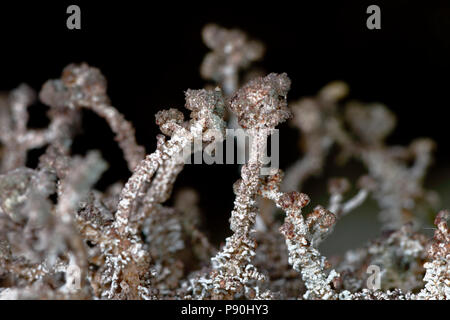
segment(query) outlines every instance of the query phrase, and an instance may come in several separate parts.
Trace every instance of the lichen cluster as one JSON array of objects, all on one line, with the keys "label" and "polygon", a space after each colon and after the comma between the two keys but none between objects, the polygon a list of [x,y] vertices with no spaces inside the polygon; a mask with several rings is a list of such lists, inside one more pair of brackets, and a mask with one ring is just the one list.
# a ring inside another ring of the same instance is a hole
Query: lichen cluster
[{"label": "lichen cluster", "polygon": [[[105,79],[99,70],[86,64],[71,64],[65,68],[60,79],[46,81],[38,95],[25,84],[0,98],[0,299],[371,299],[450,299],[450,291],[448,211],[441,211],[436,215],[434,236],[431,240],[419,232],[424,212],[435,204],[436,194],[423,188],[423,179],[431,161],[434,144],[430,139],[417,139],[408,146],[388,146],[384,140],[396,125],[395,115],[383,105],[344,100],[349,90],[344,82],[331,82],[315,96],[288,103],[287,97],[291,82],[287,75],[271,73],[265,76],[255,76],[250,67],[253,62],[262,58],[265,46],[239,31],[208,24],[203,31],[204,43],[211,49],[200,68],[202,77],[215,83],[211,89],[187,90],[185,107],[191,112],[186,121],[182,112],[174,108],[156,113],[156,122],[163,134],[158,135],[156,150],[146,155],[145,149],[136,142],[133,126],[110,103]],[[177,190],[169,207],[166,203],[172,196],[173,184],[186,164],[185,156],[197,151],[194,142],[201,140],[200,148],[219,141],[226,128],[243,128],[250,137],[250,146],[239,145],[238,150],[249,153],[249,159],[240,169],[241,177],[233,186],[235,200],[230,219],[231,234],[220,248],[216,248],[201,230],[201,210],[197,204],[201,196],[193,189]],[[113,132],[131,173],[127,183],[116,182],[102,192],[93,188],[108,166],[97,151],[90,151],[84,156],[72,155],[71,146],[80,127],[82,109],[88,109],[105,119]],[[351,212],[357,215],[358,208],[370,196],[378,202],[382,235],[362,248],[350,250],[338,259],[331,261],[321,254],[319,246],[332,232],[341,217]],[[368,171],[356,183],[358,190],[350,197],[351,183],[345,178],[332,178],[324,191],[331,195],[328,204],[310,209],[308,214],[303,213],[310,201],[309,196],[301,192],[303,184],[309,177],[319,175],[330,156],[342,163],[352,160],[361,162]],[[262,156],[266,153],[267,140],[277,127],[286,120],[300,132],[302,157],[283,173],[279,168],[264,176]],[[49,108],[49,126],[43,129],[28,129],[28,110],[37,98]],[[380,266],[380,288],[367,288],[367,267]],[[44,147],[44,152],[35,168],[26,167],[28,151]],[[285,214],[281,220],[277,214],[281,211]]]}]

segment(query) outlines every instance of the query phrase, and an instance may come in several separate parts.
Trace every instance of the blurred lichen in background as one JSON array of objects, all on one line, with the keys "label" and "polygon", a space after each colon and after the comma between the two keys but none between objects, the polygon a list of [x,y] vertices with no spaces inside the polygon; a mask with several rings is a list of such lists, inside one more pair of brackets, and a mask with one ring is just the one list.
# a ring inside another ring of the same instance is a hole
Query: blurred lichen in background
[{"label": "blurred lichen in background", "polygon": [[[252,62],[262,59],[265,50],[262,44],[238,30],[228,30],[215,25],[207,25],[203,31],[204,42],[211,49],[200,68],[202,77],[215,84],[205,89],[185,91],[186,107],[190,112],[190,119],[185,120],[182,112],[174,108],[158,112],[155,119],[162,133],[157,136],[157,149],[149,154],[136,142],[133,126],[110,104],[105,79],[99,70],[84,64],[66,66],[60,79],[46,81],[38,95],[40,101],[48,106],[50,123],[46,129],[28,129],[28,109],[38,96],[25,84],[0,97],[0,294],[1,299],[449,299],[450,292],[448,211],[438,211],[437,193],[423,188],[423,181],[428,167],[432,161],[433,141],[425,138],[416,139],[407,146],[389,146],[384,141],[396,124],[395,115],[383,104],[345,100],[350,88],[343,82],[332,82],[320,90],[317,95],[288,103],[287,97],[291,82],[287,75],[271,73],[265,76],[251,68]],[[252,139],[250,146],[238,145],[241,151],[251,150],[251,156],[241,168],[241,178],[232,186],[236,197],[230,219],[231,236],[217,249],[202,231],[199,199],[204,196],[191,189],[176,190],[171,207],[164,204],[171,198],[174,182],[186,163],[178,154],[200,139],[204,145],[215,142],[210,130],[224,133],[226,128],[243,128]],[[90,151],[84,156],[71,154],[71,144],[81,126],[81,109],[89,109],[104,119],[113,131],[132,175],[126,183],[117,182],[102,192],[93,188],[108,166],[97,151]],[[344,214],[357,215],[367,197],[377,201],[382,230],[379,237],[362,247],[328,259],[320,253],[319,245],[326,240]],[[261,158],[267,146],[267,139],[278,125],[286,120],[300,132],[302,157],[284,172],[277,169],[267,176],[260,173],[264,165]],[[337,176],[323,186],[322,193],[330,196],[327,203],[309,209],[310,213],[302,214],[311,199],[300,190],[307,179],[322,174],[325,164],[331,158],[341,164],[351,161],[359,161],[367,171],[356,181]],[[436,215],[434,237],[430,239],[420,233],[422,224],[431,212]],[[38,148],[46,148],[35,168],[26,168],[28,151]],[[379,286],[370,286],[370,266],[379,266]]]}]

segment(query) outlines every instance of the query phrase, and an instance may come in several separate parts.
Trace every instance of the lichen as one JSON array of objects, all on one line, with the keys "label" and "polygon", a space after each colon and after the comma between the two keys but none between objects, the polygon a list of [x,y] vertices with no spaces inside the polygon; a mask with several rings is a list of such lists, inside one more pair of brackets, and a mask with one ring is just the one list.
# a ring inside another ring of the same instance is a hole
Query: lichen
[{"label": "lichen", "polygon": [[[432,240],[421,234],[421,222],[424,204],[431,208],[435,202],[435,193],[424,188],[423,182],[435,145],[430,139],[419,138],[406,147],[388,145],[385,140],[396,125],[395,115],[383,104],[343,100],[350,88],[343,82],[333,82],[321,89],[316,96],[288,102],[291,80],[286,73],[251,76],[250,64],[262,58],[265,47],[241,31],[224,29],[216,25],[207,25],[203,31],[203,40],[212,51],[206,55],[200,70],[202,77],[215,83],[213,89],[186,89],[185,108],[191,112],[187,120],[177,107],[157,112],[155,121],[162,134],[156,135],[156,149],[149,153],[136,142],[134,127],[117,109],[110,105],[105,78],[98,69],[86,64],[71,64],[64,69],[60,79],[46,81],[39,94],[24,84],[0,98],[0,299],[286,299],[379,300],[450,299],[448,211],[440,211],[435,220],[436,230]],[[248,146],[238,145],[238,152],[249,152],[248,160],[240,169],[240,178],[232,185],[235,198],[229,221],[230,236],[217,248],[202,230],[202,209],[198,202],[204,196],[192,188],[174,189],[175,182],[191,154],[206,150],[210,144],[223,142],[226,128],[240,128],[250,137]],[[127,181],[113,183],[103,192],[94,187],[108,166],[98,151],[92,150],[81,156],[72,153],[72,145],[81,123],[82,109],[88,109],[105,119],[111,129],[131,173]],[[370,197],[378,203],[382,234],[360,248],[353,248],[341,256],[328,259],[319,248],[346,214],[357,214],[365,200]],[[322,173],[330,157],[342,164],[351,159],[361,162],[367,171],[355,182],[343,177],[333,177],[322,189],[330,198],[326,205],[317,205],[304,214],[311,198],[302,192],[305,181]],[[290,125],[299,130],[302,156],[284,172],[277,168],[268,169],[264,161],[269,137],[288,119]],[[28,129],[28,110],[37,98],[48,107],[49,126],[42,129]],[[381,269],[379,287],[368,287],[368,266],[377,266]],[[28,151],[38,148],[45,150],[36,167],[26,167]]]}]

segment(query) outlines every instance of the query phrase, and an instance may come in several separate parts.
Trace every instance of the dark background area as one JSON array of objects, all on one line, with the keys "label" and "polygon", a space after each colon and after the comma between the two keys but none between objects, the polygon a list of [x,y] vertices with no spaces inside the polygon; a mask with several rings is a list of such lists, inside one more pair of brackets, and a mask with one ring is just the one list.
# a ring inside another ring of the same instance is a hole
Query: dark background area
[{"label": "dark background area", "polygon": [[[72,62],[86,62],[101,69],[108,80],[108,89],[112,102],[135,126],[139,143],[145,145],[148,154],[154,150],[158,131],[154,121],[154,114],[159,110],[171,107],[183,108],[184,102],[184,90],[202,88],[205,84],[198,72],[201,61],[208,50],[202,43],[200,32],[205,23],[213,22],[228,27],[240,28],[266,44],[266,55],[260,66],[269,72],[287,72],[293,83],[288,99],[294,100],[306,95],[313,95],[324,85],[333,80],[343,80],[350,84],[350,97],[369,102],[376,101],[384,103],[398,115],[398,127],[388,141],[394,144],[406,144],[416,137],[425,136],[433,138],[438,145],[432,176],[442,178],[450,158],[447,110],[449,106],[450,42],[450,1],[444,1],[313,1],[296,1],[295,5],[281,2],[199,2],[187,4],[134,1],[74,1],[32,2],[16,1],[12,4],[0,4],[0,90],[9,90],[24,82],[38,90],[47,79],[59,77],[64,66]],[[200,191],[202,208],[208,213],[207,220],[211,233],[222,239],[222,234],[228,230],[227,222],[233,203],[232,183],[240,176],[235,165],[196,166],[190,165],[180,175],[175,187],[190,186]],[[111,167],[97,186],[101,188],[117,180],[126,180],[129,174],[120,150],[113,141],[113,135],[103,120],[88,112],[84,112],[84,132],[75,139],[74,153],[82,153],[89,149],[100,149]],[[299,133],[283,124],[281,134],[281,167],[285,168],[301,155],[295,146]],[[66,25],[66,7],[71,4],[78,4],[81,8],[82,30],[67,30]],[[381,9],[382,30],[367,30],[366,25],[366,9],[369,4],[378,4]],[[46,107],[37,103],[31,110],[30,126],[44,126]],[[30,157],[30,167],[42,151],[35,150]],[[309,186],[311,190],[318,189],[317,183]]]}]

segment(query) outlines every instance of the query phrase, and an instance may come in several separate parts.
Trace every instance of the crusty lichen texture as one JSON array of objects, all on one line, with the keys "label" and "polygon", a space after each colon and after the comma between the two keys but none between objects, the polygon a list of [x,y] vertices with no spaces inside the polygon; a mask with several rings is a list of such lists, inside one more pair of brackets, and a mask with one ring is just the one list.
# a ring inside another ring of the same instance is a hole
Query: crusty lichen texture
[{"label": "crusty lichen texture", "polygon": [[[396,124],[395,115],[383,104],[344,100],[350,91],[347,84],[338,81],[328,84],[315,96],[289,102],[288,95],[292,81],[286,73],[256,76],[251,67],[253,62],[263,58],[264,45],[239,30],[229,30],[216,25],[207,25],[202,33],[205,44],[211,49],[200,68],[201,76],[214,84],[198,90],[187,89],[185,106],[190,112],[189,120],[176,108],[159,111],[155,120],[162,134],[156,135],[157,149],[150,152],[136,142],[134,128],[111,103],[107,95],[107,81],[99,70],[85,63],[66,66],[60,79],[46,81],[38,95],[24,83],[11,92],[0,95],[0,299],[327,299],[338,300],[361,299],[450,299],[449,240],[449,211],[442,210],[436,216],[434,237],[430,239],[420,232],[425,211],[436,206],[436,193],[422,187],[426,171],[432,161],[433,141],[423,138],[415,140],[408,146],[389,146],[384,141]],[[240,168],[240,178],[231,187],[235,194],[234,207],[230,214],[231,234],[219,248],[213,245],[203,231],[199,200],[204,196],[193,189],[173,190],[174,183],[191,153],[223,139],[226,128],[241,128],[250,137],[248,146],[238,146],[238,151],[249,151],[248,161]],[[114,183],[103,192],[93,188],[108,166],[98,151],[92,150],[81,156],[72,154],[71,147],[82,120],[82,109],[89,109],[106,121],[113,133],[130,171],[129,181]],[[328,259],[320,251],[320,244],[326,240],[344,214],[358,214],[360,206],[369,197],[378,203],[382,229],[379,237],[361,248],[354,248],[338,258]],[[310,197],[301,190],[307,178],[322,174],[325,163],[332,158],[343,164],[350,160],[358,161],[368,170],[355,183],[357,191],[349,195],[353,183],[343,177],[332,178],[322,191],[329,194],[329,203],[309,208]],[[300,132],[302,156],[285,171],[273,169],[262,175],[268,139],[285,120]],[[49,126],[42,129],[28,129],[28,110],[37,98],[48,107]],[[35,168],[26,167],[28,151],[39,148],[45,150]],[[379,267],[378,281],[369,282],[368,266]]]}]

